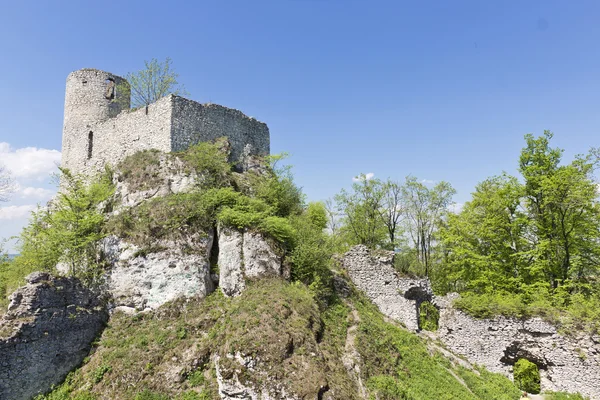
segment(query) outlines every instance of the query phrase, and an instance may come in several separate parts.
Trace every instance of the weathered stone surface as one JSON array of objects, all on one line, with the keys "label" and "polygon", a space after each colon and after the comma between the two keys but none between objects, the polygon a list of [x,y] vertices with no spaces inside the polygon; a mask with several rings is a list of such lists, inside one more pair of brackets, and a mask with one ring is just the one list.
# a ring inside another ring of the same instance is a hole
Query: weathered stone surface
[{"label": "weathered stone surface", "polygon": [[219,284],[224,294],[228,296],[239,296],[245,288],[245,279],[256,279],[271,276],[278,276],[289,279],[289,269],[283,265],[283,259],[281,251],[274,242],[268,240],[260,233],[247,231],[243,233],[227,227],[219,227],[218,232],[219,254],[218,259],[219,273]]},{"label": "weathered stone surface", "polygon": [[218,232],[219,253],[218,257],[219,275],[219,284],[223,293],[228,296],[236,296],[241,294],[245,286],[243,271],[243,255],[242,251],[243,241],[243,234],[239,231],[224,227],[219,227]]},{"label": "weathered stone surface", "polygon": [[[112,266],[107,277],[108,289],[111,295],[112,307],[125,307],[136,310],[154,309],[167,302],[181,296],[188,297],[204,297],[214,291],[214,286],[210,276],[209,254],[213,239],[213,235],[209,234],[205,237],[196,236],[188,238],[189,243],[166,243],[162,247],[166,250],[147,254],[143,254],[138,247],[111,236],[104,240],[104,251]],[[195,252],[184,252],[183,248],[194,248]]]},{"label": "weathered stone surface", "polygon": [[122,177],[120,171],[116,170],[112,181],[115,185],[115,198],[119,200],[119,209],[126,207],[134,207],[146,200],[171,194],[191,192],[202,181],[202,177],[198,175],[195,171],[191,171],[186,168],[182,160],[166,153],[156,153],[158,164],[153,166],[153,187],[146,190],[135,190],[130,187],[127,180]]},{"label": "weathered stone surface", "polygon": [[431,300],[433,295],[428,280],[404,278],[399,277],[393,266],[393,252],[387,251],[371,252],[366,246],[360,245],[352,248],[343,258],[342,263],[353,283],[371,299],[385,315],[403,323],[409,330],[418,330],[418,309],[421,302]]},{"label": "weathered stone surface", "polygon": [[97,294],[87,289],[75,278],[56,278],[46,273],[33,273],[27,278],[28,284],[14,292],[10,298],[11,302],[8,311],[0,320],[0,399],[27,400],[50,389],[52,385],[60,383],[70,370],[79,365],[88,354],[92,342],[102,330],[108,318],[108,314]]},{"label": "weathered stone surface", "polygon": [[227,357],[237,363],[252,374],[263,376],[261,388],[240,382],[238,371],[225,371],[220,362],[220,357],[216,356],[213,361],[215,366],[219,395],[222,400],[298,400],[301,398],[294,395],[288,394],[283,382],[277,379],[270,378],[269,375],[256,369],[258,361],[249,356],[243,357],[239,352],[235,354],[228,354]]},{"label": "weathered stone surface", "polygon": [[565,336],[558,333],[555,327],[538,318],[522,320],[500,317],[489,319],[476,319],[459,310],[449,307],[447,303],[439,302],[446,306],[440,310],[438,337],[450,350],[466,357],[470,362],[482,365],[492,371],[512,376],[512,367],[519,358],[525,358],[538,365],[542,378],[542,390],[578,392],[593,399],[600,399],[600,345],[589,335],[578,333],[574,336]]}]

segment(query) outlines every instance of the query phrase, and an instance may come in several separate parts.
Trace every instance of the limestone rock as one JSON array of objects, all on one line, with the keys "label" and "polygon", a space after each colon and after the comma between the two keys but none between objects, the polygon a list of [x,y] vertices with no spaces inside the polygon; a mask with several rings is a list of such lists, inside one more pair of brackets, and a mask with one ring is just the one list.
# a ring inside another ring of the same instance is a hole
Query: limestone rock
[{"label": "limestone rock", "polygon": [[27,400],[50,389],[52,385],[59,384],[71,370],[79,365],[88,354],[93,341],[101,331],[108,318],[108,314],[99,295],[86,288],[75,278],[54,277],[46,273],[36,272],[26,278],[28,284],[20,288],[11,295],[11,304],[8,311],[0,320],[0,399]]},{"label": "limestone rock", "polygon": [[266,239],[262,234],[255,232],[242,232],[226,227],[219,227],[218,232],[219,254],[218,258],[219,274],[219,284],[224,294],[228,296],[239,296],[245,288],[245,279],[256,279],[271,276],[277,276],[289,279],[289,269],[284,266],[282,252],[275,243]]},{"label": "limestone rock", "polygon": [[112,298],[112,306],[116,308],[125,307],[136,310],[155,309],[161,305],[180,296],[189,297],[205,297],[215,289],[210,276],[209,254],[213,239],[213,235],[209,234],[204,238],[197,237],[190,238],[196,251],[191,254],[183,251],[186,246],[182,243],[165,243],[162,251],[145,254],[137,247],[112,236],[104,239],[104,251],[105,255],[112,265],[107,278],[108,288]]}]

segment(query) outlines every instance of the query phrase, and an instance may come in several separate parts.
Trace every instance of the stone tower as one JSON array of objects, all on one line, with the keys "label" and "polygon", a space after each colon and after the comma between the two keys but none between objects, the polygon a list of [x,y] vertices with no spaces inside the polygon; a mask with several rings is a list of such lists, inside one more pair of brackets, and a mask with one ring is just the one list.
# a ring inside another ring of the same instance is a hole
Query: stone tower
[{"label": "stone tower", "polygon": [[203,104],[171,94],[159,99],[145,107],[130,110],[130,87],[126,80],[110,73],[93,69],[83,69],[71,73],[67,78],[64,117],[61,165],[76,174],[93,174],[103,170],[106,165],[115,165],[128,156],[142,150],[153,149],[165,152],[175,152],[182,151],[200,142],[209,142],[221,137],[227,137],[230,145],[230,160],[238,170],[243,170],[253,156],[268,156],[270,148],[270,135],[267,125],[237,110],[214,104]]},{"label": "stone tower", "polygon": [[106,121],[116,116],[124,109],[130,109],[130,97],[129,86],[126,80],[110,73],[94,69],[82,69],[71,73],[67,76],[66,87],[62,147],[62,166],[71,169],[77,169],[80,165],[85,165],[92,156],[94,148],[94,133],[91,127],[99,122]]}]

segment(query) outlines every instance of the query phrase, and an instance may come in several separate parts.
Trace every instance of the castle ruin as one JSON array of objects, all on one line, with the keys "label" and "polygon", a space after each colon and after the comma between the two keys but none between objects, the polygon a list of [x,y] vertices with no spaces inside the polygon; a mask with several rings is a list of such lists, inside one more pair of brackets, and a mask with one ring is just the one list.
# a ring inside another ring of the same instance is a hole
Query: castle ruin
[{"label": "castle ruin", "polygon": [[267,125],[236,110],[214,104],[203,104],[175,95],[168,95],[147,106],[134,110],[130,109],[130,92],[121,88],[129,86],[125,79],[110,73],[94,69],[82,69],[69,74],[66,85],[62,147],[62,166],[75,173],[89,174],[103,169],[106,164],[116,164],[127,156],[141,150],[155,149],[167,152],[183,151],[192,145],[224,137],[228,138],[231,146],[230,161],[241,170],[247,156],[264,156],[270,154],[270,137]]}]

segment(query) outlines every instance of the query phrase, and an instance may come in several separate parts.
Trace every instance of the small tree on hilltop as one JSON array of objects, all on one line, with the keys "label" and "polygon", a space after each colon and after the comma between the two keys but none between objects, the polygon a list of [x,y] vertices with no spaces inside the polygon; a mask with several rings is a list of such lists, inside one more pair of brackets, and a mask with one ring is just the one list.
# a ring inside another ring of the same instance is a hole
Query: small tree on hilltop
[{"label": "small tree on hilltop", "polygon": [[163,64],[154,58],[149,61],[145,61],[145,69],[135,72],[127,74],[126,78],[130,86],[131,94],[131,108],[137,108],[147,106],[153,103],[161,98],[170,94],[181,95],[188,95],[184,87],[177,80],[179,76],[172,68],[171,63],[171,59],[167,57]]}]

